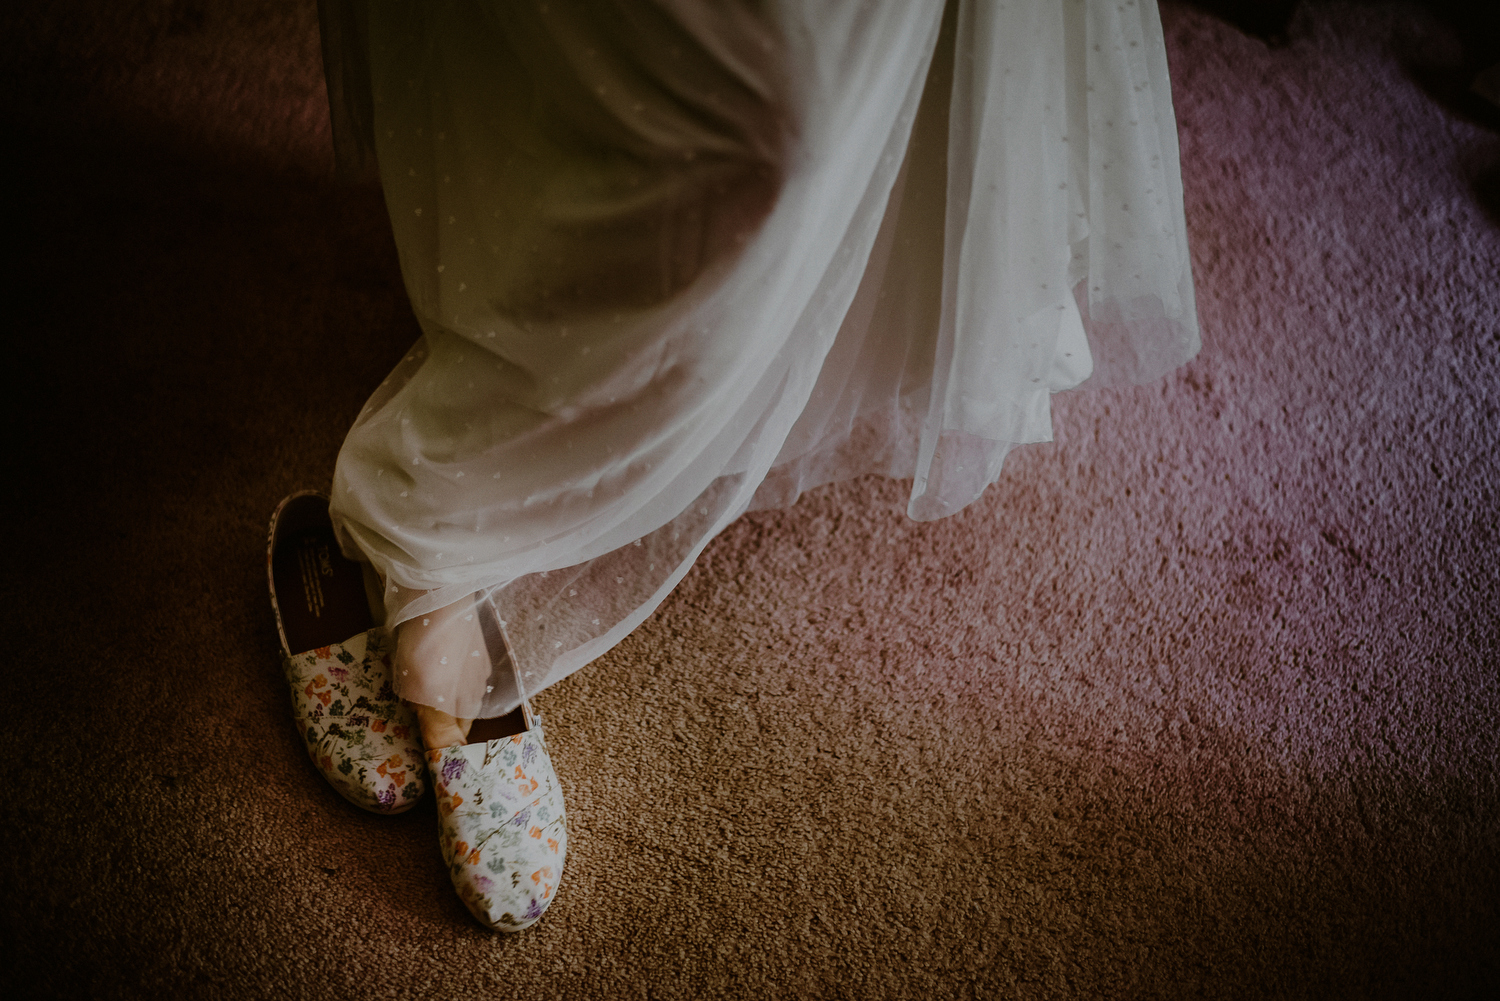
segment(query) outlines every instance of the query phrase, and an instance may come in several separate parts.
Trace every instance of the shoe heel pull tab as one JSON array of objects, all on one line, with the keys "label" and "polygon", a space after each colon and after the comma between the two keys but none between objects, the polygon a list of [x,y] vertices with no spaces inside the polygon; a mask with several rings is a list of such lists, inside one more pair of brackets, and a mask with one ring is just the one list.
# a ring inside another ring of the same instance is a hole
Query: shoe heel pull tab
[{"label": "shoe heel pull tab", "polygon": [[527,693],[522,680],[521,674],[513,656],[510,660],[517,692],[519,693],[527,731],[533,730],[538,725],[540,718],[531,707]]},{"label": "shoe heel pull tab", "polygon": [[487,592],[482,592],[478,604],[484,612],[483,617],[487,631],[492,629],[502,648],[504,658],[512,671],[512,681],[518,696],[525,726],[528,731],[536,727],[541,719],[532,708],[514,650],[509,638],[506,624],[494,602],[494,590]]}]

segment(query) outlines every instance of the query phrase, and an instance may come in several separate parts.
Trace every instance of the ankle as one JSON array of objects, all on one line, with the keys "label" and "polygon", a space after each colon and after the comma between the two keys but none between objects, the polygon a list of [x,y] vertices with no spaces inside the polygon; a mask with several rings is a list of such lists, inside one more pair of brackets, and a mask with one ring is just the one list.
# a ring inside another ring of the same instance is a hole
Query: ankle
[{"label": "ankle", "polygon": [[430,750],[465,743],[473,720],[460,719],[435,708],[418,704],[416,708],[418,721],[425,747]]}]

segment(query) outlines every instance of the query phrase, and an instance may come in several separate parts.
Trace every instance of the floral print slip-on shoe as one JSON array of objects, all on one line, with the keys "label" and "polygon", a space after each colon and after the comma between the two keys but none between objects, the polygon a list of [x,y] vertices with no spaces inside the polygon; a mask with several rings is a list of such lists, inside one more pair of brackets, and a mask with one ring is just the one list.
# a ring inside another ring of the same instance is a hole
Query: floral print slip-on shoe
[{"label": "floral print slip-on shoe", "polygon": [[427,758],[437,797],[440,828],[440,849],[457,893],[477,920],[493,931],[516,932],[535,924],[553,900],[560,882],[567,844],[567,828],[561,789],[548,752],[540,720],[526,707],[527,730],[515,736],[430,750]]},{"label": "floral print slip-on shoe", "polygon": [[284,675],[290,688],[295,724],[313,763],[336,790],[354,805],[375,813],[396,814],[414,806],[426,789],[425,758],[415,714],[393,692],[391,670],[392,644],[386,630],[375,624],[360,564],[343,558],[334,536],[325,495],[302,491],[283,500],[272,517],[268,555],[271,598],[281,641]]},{"label": "floral print slip-on shoe", "polygon": [[412,711],[396,697],[391,687],[390,642],[384,628],[376,627],[345,641],[283,658],[284,673],[291,689],[294,718],[311,759],[335,789],[356,806],[378,813],[400,813],[414,805],[425,790],[426,771],[420,733]]}]

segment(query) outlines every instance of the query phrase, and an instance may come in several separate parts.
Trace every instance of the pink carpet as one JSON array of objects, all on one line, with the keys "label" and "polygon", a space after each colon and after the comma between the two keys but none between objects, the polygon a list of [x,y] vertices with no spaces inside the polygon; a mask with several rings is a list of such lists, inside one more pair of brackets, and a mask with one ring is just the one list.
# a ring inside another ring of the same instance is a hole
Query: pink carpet
[{"label": "pink carpet", "polygon": [[919,525],[901,515],[905,485],[870,479],[815,491],[790,510],[745,517],[716,541],[669,602],[616,651],[541,696],[573,826],[560,899],[535,930],[505,939],[481,931],[447,886],[430,802],[395,820],[359,814],[324,785],[298,746],[281,683],[263,570],[264,523],[281,495],[327,482],[343,431],[415,332],[378,197],[335,189],[313,4],[67,1],[0,14],[6,140],[19,170],[7,401],[13,475],[6,481],[8,675],[21,707],[6,732],[1,993],[10,998],[1481,997],[1500,978],[1500,226],[1482,204],[1500,157],[1495,121],[1454,112],[1417,81],[1462,59],[1462,35],[1414,5],[1307,3],[1274,50],[1193,7],[1165,8],[1205,350],[1196,362],[1156,386],[1057,399],[1057,443],[1017,453],[1001,483],[957,518]]}]

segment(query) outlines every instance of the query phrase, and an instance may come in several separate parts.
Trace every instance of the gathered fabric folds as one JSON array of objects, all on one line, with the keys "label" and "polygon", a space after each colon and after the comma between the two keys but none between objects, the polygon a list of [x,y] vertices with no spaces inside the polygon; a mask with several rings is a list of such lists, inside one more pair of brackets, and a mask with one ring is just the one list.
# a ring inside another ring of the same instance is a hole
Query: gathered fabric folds
[{"label": "gathered fabric folds", "polygon": [[[1067,388],[1150,381],[1192,357],[1199,345],[1165,52],[1154,0],[825,0],[551,0],[518,4],[479,0],[390,4],[329,0],[322,7],[325,55],[341,165],[378,164],[405,281],[423,335],[363,409],[337,460],[331,510],[345,550],[380,572],[388,624],[456,623],[421,669],[396,679],[401,696],[466,717],[508,713],[520,700],[507,660],[530,695],[601,655],[655,610],[715,534],[748,509],[787,505],[816,485],[873,472],[913,480],[907,513],[925,520],[958,512],[996,480],[1010,447],[1051,439],[1050,394]],[[464,617],[439,612],[471,598],[499,627],[482,643]]]}]

